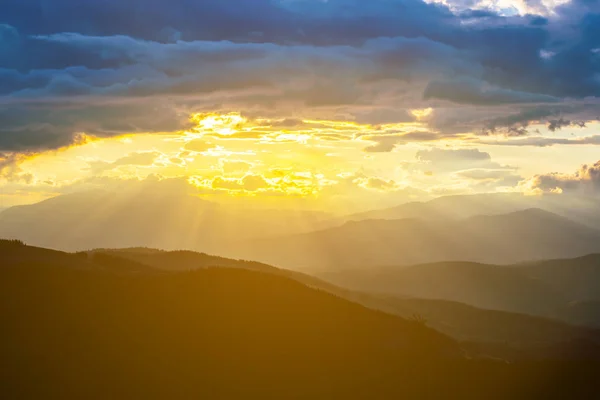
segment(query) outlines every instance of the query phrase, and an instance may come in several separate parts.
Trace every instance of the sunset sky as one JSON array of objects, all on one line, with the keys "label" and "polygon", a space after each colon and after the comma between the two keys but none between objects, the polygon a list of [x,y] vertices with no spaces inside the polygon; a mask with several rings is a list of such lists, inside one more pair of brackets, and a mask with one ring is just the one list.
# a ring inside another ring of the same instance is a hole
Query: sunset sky
[{"label": "sunset sky", "polygon": [[253,204],[270,207],[301,207],[338,211],[363,210],[451,194],[506,192],[600,195],[600,2],[592,0],[436,0],[85,0],[2,0],[0,6],[0,207],[30,203],[61,194],[90,189],[125,190],[141,187],[199,195],[214,201],[233,202],[243,198]]}]

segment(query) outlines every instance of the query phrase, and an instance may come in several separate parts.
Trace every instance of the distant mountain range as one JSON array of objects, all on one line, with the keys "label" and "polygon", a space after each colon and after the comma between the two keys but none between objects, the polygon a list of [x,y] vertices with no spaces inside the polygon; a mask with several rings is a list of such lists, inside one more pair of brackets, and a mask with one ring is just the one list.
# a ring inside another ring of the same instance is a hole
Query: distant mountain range
[{"label": "distant mountain range", "polygon": [[192,249],[216,253],[224,251],[232,240],[244,240],[272,235],[281,235],[314,230],[333,217],[329,214],[320,212],[283,210],[242,209],[220,205],[191,195],[158,194],[154,192],[130,194],[101,191],[92,191],[61,196],[31,205],[13,207],[0,213],[0,237],[23,240],[33,245],[69,251],[85,250],[93,248],[133,247],[143,246],[167,249]]},{"label": "distant mountain range", "polygon": [[459,302],[480,308],[522,313],[556,319],[575,324],[600,326],[600,255],[591,255],[567,260],[554,260],[505,266],[490,265],[462,262],[449,262],[401,267],[366,268],[322,272],[318,276],[334,284],[354,290],[412,298],[445,300]]},{"label": "distant mountain range", "polygon": [[404,219],[400,220],[367,220],[347,223],[341,226],[315,232],[251,241],[237,256],[292,268],[306,268],[317,267],[328,268],[417,264],[444,261],[466,261],[505,264],[533,260],[575,257],[600,251],[600,231],[540,209],[531,209],[502,215],[476,216],[461,220]]},{"label": "distant mountain range", "polygon": [[537,208],[552,212],[594,228],[600,228],[600,200],[596,197],[585,197],[547,194],[543,196],[527,196],[517,193],[493,193],[489,194],[443,196],[426,202],[411,202],[390,208],[370,211],[347,216],[345,220],[356,221],[375,219],[398,219],[415,218],[438,221],[463,219],[480,215],[494,215],[505,214],[532,208]]},{"label": "distant mountain range", "polygon": [[[141,247],[196,250],[229,257],[249,259],[300,270],[319,268],[402,265],[447,261],[465,261],[501,264],[547,259],[576,257],[600,251],[600,224],[596,225],[600,209],[594,200],[556,196],[529,197],[513,194],[497,194],[443,197],[424,203],[409,203],[390,209],[336,218],[327,213],[285,210],[238,209],[210,202],[195,196],[148,193],[117,193],[98,191],[61,196],[34,205],[13,207],[0,213],[0,237],[19,239],[33,245],[71,251],[96,248]],[[545,206],[541,208],[527,208],[531,205]]]},{"label": "distant mountain range", "polygon": [[537,203],[534,198],[527,198],[519,194],[505,193],[495,193],[493,194],[465,195],[445,196],[424,202],[411,202],[388,208],[353,214],[345,218],[350,221],[358,221],[376,219],[386,219],[390,220],[415,218],[435,220],[444,219],[462,219],[478,215],[485,215],[504,214],[530,208],[534,208]]}]

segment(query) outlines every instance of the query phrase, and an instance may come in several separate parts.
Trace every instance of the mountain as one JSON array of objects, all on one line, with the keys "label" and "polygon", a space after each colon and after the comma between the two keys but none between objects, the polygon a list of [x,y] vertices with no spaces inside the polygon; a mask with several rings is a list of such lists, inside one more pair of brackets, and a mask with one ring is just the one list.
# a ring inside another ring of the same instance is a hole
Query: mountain
[{"label": "mountain", "polygon": [[557,214],[593,228],[600,229],[600,201],[595,197],[590,197],[547,194],[543,196],[526,196],[519,193],[489,193],[485,194],[445,196],[424,202],[410,202],[391,208],[369,211],[350,215],[345,217],[346,221],[358,221],[374,219],[399,219],[416,218],[428,220],[454,220],[467,218],[480,215],[494,215],[505,214],[535,208],[539,208]]},{"label": "mountain", "polygon": [[520,194],[501,193],[489,194],[465,195],[444,196],[425,202],[409,202],[395,207],[352,214],[345,218],[350,221],[357,221],[379,219],[385,219],[389,220],[415,218],[436,220],[443,219],[462,219],[478,215],[486,215],[503,214],[532,208],[530,199]]},{"label": "mountain", "polygon": [[267,273],[292,279],[311,287],[318,288],[348,299],[354,299],[354,293],[344,290],[312,276],[300,272],[279,268],[262,263],[243,260],[238,260],[189,251],[167,251],[145,248],[130,248],[128,249],[99,249],[89,252],[93,260],[100,256],[107,256],[127,260],[156,270],[174,272],[218,267],[223,268],[235,268]]},{"label": "mountain", "polygon": [[60,196],[32,205],[12,207],[0,213],[0,237],[22,240],[33,245],[69,251],[85,250],[93,248],[136,247],[153,247],[167,249],[192,249],[217,253],[227,251],[230,242],[272,235],[280,235],[313,230],[330,220],[330,214],[318,212],[285,210],[237,209],[207,201],[192,195],[176,194],[160,194],[155,192],[117,193],[105,191],[91,191]]},{"label": "mountain", "polygon": [[583,257],[565,260],[553,260],[507,266],[490,265],[464,262],[449,262],[400,267],[365,268],[321,272],[318,276],[334,284],[353,290],[423,299],[433,299],[454,301],[485,309],[509,311],[558,319],[575,324],[600,327],[600,311],[597,288],[600,281],[600,255],[590,255]]},{"label": "mountain", "polygon": [[234,256],[240,258],[254,259],[259,261],[295,269],[353,267],[387,265],[405,265],[446,261],[467,261],[487,263],[507,264],[530,260],[577,257],[600,250],[600,231],[574,222],[563,217],[538,209],[530,209],[502,215],[478,216],[460,220],[424,220],[420,219],[386,220],[372,220],[349,222],[341,226],[309,233],[249,241],[244,245],[233,247],[241,249]]},{"label": "mountain", "polygon": [[[40,252],[16,242],[2,242],[1,256],[10,255],[11,262],[0,265],[0,387],[5,398],[113,398],[178,399],[201,398],[330,398],[354,399],[371,398],[469,398],[524,399],[547,398],[550,394],[572,398],[590,398],[599,392],[596,383],[597,362],[548,360],[509,363],[487,359],[468,359],[455,341],[425,326],[422,322],[400,318],[364,307],[284,277],[261,272],[231,268],[204,268],[186,272],[156,273],[153,269],[135,271],[139,265],[126,259],[133,267],[120,271],[118,267],[94,268],[97,262],[111,264],[104,254],[71,254],[50,252],[46,261],[26,256],[27,251]],[[69,258],[76,266],[61,264]]]},{"label": "mountain", "polygon": [[535,279],[524,276],[517,271],[507,267],[463,262],[446,262],[418,265],[406,267],[351,270],[319,274],[320,277],[333,283],[354,290],[425,299],[448,300],[467,304],[486,309],[541,315],[549,315],[554,310],[567,303],[568,299]]},{"label": "mountain", "polygon": [[555,312],[556,318],[558,318],[573,324],[584,326],[593,326],[600,327],[600,301],[584,301],[580,302],[571,302]]},{"label": "mountain", "polygon": [[591,254],[585,256],[572,259],[565,259],[538,261],[515,265],[514,268],[528,277],[538,280],[558,292],[565,294],[574,302],[600,301],[600,254]]},{"label": "mountain", "polygon": [[[573,326],[557,320],[512,312],[483,309],[452,301],[384,296],[377,296],[380,308],[405,318],[409,318],[417,316],[425,320],[427,325],[462,342],[491,343],[498,343],[507,345],[511,348],[526,352],[532,349],[538,349],[549,344],[559,345],[579,340],[591,340],[600,344],[600,331],[596,329]],[[577,318],[576,310],[572,310],[571,319]]]},{"label": "mountain", "polygon": [[[127,259],[159,270],[170,271],[190,270],[214,267],[247,269],[291,278],[308,286],[329,292],[339,297],[361,304],[370,308],[387,312],[406,318],[412,318],[417,315],[426,319],[427,325],[460,341],[493,342],[510,343],[511,346],[533,346],[548,343],[562,343],[583,338],[595,337],[596,332],[552,320],[521,314],[475,308],[458,302],[384,296],[366,292],[347,290],[306,274],[294,271],[276,268],[265,264],[249,261],[235,260],[187,251],[175,251],[171,252],[149,249],[115,249],[111,250],[97,250],[93,252],[96,258],[100,253]],[[573,318],[580,314],[573,309]],[[565,316],[570,316],[569,311],[565,309]],[[361,284],[360,289],[368,288]],[[373,292],[379,291],[374,287]]]}]

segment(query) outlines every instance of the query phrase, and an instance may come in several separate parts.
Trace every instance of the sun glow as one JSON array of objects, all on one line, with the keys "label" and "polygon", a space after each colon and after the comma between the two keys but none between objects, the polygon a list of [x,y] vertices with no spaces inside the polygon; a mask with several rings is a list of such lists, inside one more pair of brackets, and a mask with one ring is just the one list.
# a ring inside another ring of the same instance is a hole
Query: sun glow
[{"label": "sun glow", "polygon": [[434,110],[432,109],[434,108],[427,108],[423,109],[413,109],[409,112],[419,120],[426,118],[432,115]]},{"label": "sun glow", "polygon": [[248,120],[239,113],[232,113],[225,114],[209,113],[200,113],[192,114],[190,120],[197,125],[200,132],[213,132],[222,135],[232,135],[242,130],[247,121]]},{"label": "sun glow", "polygon": [[[81,190],[98,187],[119,187],[123,185],[148,184],[147,180],[156,178],[160,182],[186,182],[197,195],[226,202],[241,196],[261,204],[275,207],[292,205],[298,201],[315,208],[347,207],[353,209],[361,204],[387,205],[428,195],[428,191],[469,193],[471,186],[481,182],[456,173],[430,172],[430,167],[414,161],[415,153],[427,146],[444,143],[428,125],[428,119],[434,112],[433,108],[409,109],[415,120],[407,122],[373,124],[346,119],[316,119],[298,116],[262,118],[245,117],[242,112],[208,112],[191,114],[186,118],[194,126],[184,131],[130,134],[109,138],[99,138],[80,133],[72,145],[58,151],[49,151],[13,160],[17,168],[3,167],[0,177],[9,180],[15,189],[30,188],[23,196],[52,196],[63,190]],[[485,181],[487,185],[495,184],[496,176]]]}]

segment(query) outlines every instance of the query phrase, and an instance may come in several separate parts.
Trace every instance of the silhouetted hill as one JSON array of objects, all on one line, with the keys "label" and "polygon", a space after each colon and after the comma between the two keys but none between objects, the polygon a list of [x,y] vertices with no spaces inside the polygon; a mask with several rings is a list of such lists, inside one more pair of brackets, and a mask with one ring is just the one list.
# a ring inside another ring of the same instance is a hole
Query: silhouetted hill
[{"label": "silhouetted hill", "polygon": [[211,267],[242,268],[291,278],[308,286],[324,290],[340,297],[366,306],[370,308],[381,310],[407,318],[412,318],[417,314],[427,319],[427,324],[435,329],[461,341],[498,342],[507,343],[513,346],[538,346],[552,343],[556,344],[589,337],[597,333],[584,329],[570,326],[559,322],[521,314],[479,309],[455,302],[435,300],[410,299],[394,297],[386,297],[368,293],[343,289],[309,275],[289,270],[281,269],[255,262],[234,260],[186,251],[169,252],[150,249],[117,249],[113,250],[96,250],[94,254],[103,253],[123,257],[160,270],[191,270]]},{"label": "silhouetted hill", "polygon": [[362,268],[322,272],[317,275],[335,284],[354,290],[383,293],[429,299],[440,299],[460,302],[481,308],[510,311],[560,319],[569,323],[600,326],[600,313],[597,305],[600,265],[600,255],[590,255],[581,258],[544,261],[506,266],[491,265],[463,262],[450,262],[400,267]]},{"label": "silhouetted hill", "polygon": [[0,213],[0,237],[22,240],[33,245],[69,251],[87,250],[93,248],[149,247],[168,249],[190,249],[208,251],[216,253],[227,251],[230,242],[272,235],[288,234],[313,230],[330,220],[329,214],[306,211],[246,209],[229,207],[204,200],[196,196],[163,194],[152,192],[128,193],[116,193],[104,191],[91,191],[60,196],[36,204],[9,208]]},{"label": "silhouetted hill", "polygon": [[[147,248],[115,249],[94,250],[88,253],[71,254],[28,246],[15,242],[0,241],[3,262],[5,266],[39,262],[48,265],[58,265],[91,270],[107,270],[118,273],[157,273],[161,271],[186,271],[214,267],[246,269],[286,277],[371,308],[381,310],[407,318],[420,314],[428,321],[428,325],[459,340],[470,340],[484,342],[501,342],[533,344],[543,342],[554,343],[588,336],[589,332],[557,322],[515,313],[507,313],[475,308],[457,302],[383,296],[375,294],[383,292],[429,296],[426,290],[411,280],[400,283],[384,269],[364,271],[347,271],[336,274],[330,273],[324,277],[345,287],[353,288],[358,291],[344,289],[308,275],[255,262],[231,259],[186,251],[176,251],[170,252]],[[531,307],[524,299],[525,306],[514,305],[518,298],[514,293],[535,293],[521,283],[518,275],[507,269],[498,269],[499,274],[489,276],[487,266],[464,264],[460,270],[461,263],[451,263],[446,266],[452,270],[429,270],[435,274],[440,273],[440,281],[452,283],[446,276],[459,277],[466,272],[471,281],[462,281],[457,292],[466,291],[470,297],[462,296],[459,300],[466,302],[475,302],[479,306],[496,307],[496,303],[486,303],[482,292],[508,287],[508,291],[499,290],[498,298],[508,298],[519,312]],[[549,307],[552,316],[577,324],[594,325],[600,314],[594,302],[572,302],[555,302],[555,308]],[[428,290],[442,297],[458,298],[445,290],[440,290],[435,286]],[[547,293],[542,290],[538,302],[545,303]],[[424,276],[424,281],[430,283],[435,282],[435,276]],[[531,265],[536,269],[539,263]],[[428,266],[422,266],[424,273]],[[591,259],[586,257],[576,261]],[[592,280],[589,286],[595,286]],[[403,290],[406,286],[412,290]]]},{"label": "silhouetted hill", "polygon": [[600,301],[600,254],[591,254],[585,256],[572,259],[547,260],[516,265],[515,268],[525,275],[532,278],[537,279],[560,293],[564,293],[573,301]]},{"label": "silhouetted hill", "polygon": [[579,302],[572,302],[556,311],[556,317],[568,322],[572,324],[592,326],[600,327],[600,301],[581,301]]},{"label": "silhouetted hill", "polygon": [[[102,263],[111,264],[106,254],[76,255],[48,253],[50,261],[16,259],[28,249],[20,244],[3,242],[2,254],[13,253],[13,263],[0,265],[0,386],[4,398],[146,398],[436,398],[440,397],[518,399],[547,398],[548,394],[567,395],[571,398],[586,398],[596,392],[595,377],[597,363],[556,361],[507,363],[499,361],[465,359],[456,342],[418,322],[406,320],[369,309],[280,276],[235,268],[206,268],[188,272],[158,273],[140,270],[136,273],[115,273],[119,268],[88,268],[100,256]],[[86,267],[73,267],[55,263],[67,259],[80,260]]]},{"label": "silhouetted hill", "polygon": [[162,271],[189,271],[198,269],[214,267],[243,269],[267,273],[292,279],[311,287],[318,288],[351,300],[355,297],[353,293],[339,288],[315,277],[295,271],[277,268],[266,264],[243,260],[237,260],[189,251],[165,251],[150,249],[111,249],[109,250],[93,250],[94,257],[101,254],[122,258]]},{"label": "silhouetted hill", "polygon": [[371,220],[346,223],[342,226],[314,232],[283,237],[276,237],[248,242],[235,256],[291,268],[331,267],[372,265],[405,265],[445,261],[466,261],[507,264],[528,260],[575,257],[600,250],[600,231],[588,227],[551,213],[536,208],[507,214],[490,216],[477,216],[462,220],[426,220],[416,219],[390,220]]},{"label": "silhouetted hill", "polygon": [[273,273],[280,269],[265,264],[249,261],[237,260],[196,252],[184,250],[174,251],[169,251],[146,248],[131,248],[129,249],[97,249],[92,251],[91,254],[106,254],[115,256],[138,262],[159,269],[167,271],[184,271],[210,267],[225,267],[255,270]]},{"label": "silhouetted hill", "polygon": [[373,270],[367,268],[320,274],[322,278],[341,286],[355,290],[400,295],[416,298],[449,300],[472,305],[480,308],[500,310],[537,315],[549,315],[552,311],[566,303],[567,299],[535,279],[524,276],[517,271],[508,267],[464,262],[448,262],[393,268],[384,268]]},{"label": "silhouetted hill", "polygon": [[228,392],[236,394],[259,392],[317,394],[316,390],[339,390],[351,382],[340,381],[358,372],[357,381],[374,379],[376,375],[364,376],[370,368],[388,361],[458,358],[458,348],[451,340],[423,326],[364,308],[284,278],[261,273],[234,269],[207,269],[184,273],[156,275],[116,275],[106,271],[82,270],[45,265],[36,262],[16,268],[2,267],[1,296],[3,390],[7,396],[32,393],[104,398],[127,394],[135,396],[165,397]]},{"label": "silhouetted hill", "polygon": [[114,256],[108,253],[98,254],[92,257],[87,253],[81,253],[75,254],[26,245],[25,243],[17,240],[4,240],[0,239],[0,255],[3,267],[18,267],[21,265],[35,264],[66,267],[71,268],[93,270],[109,270],[119,273],[157,273],[158,271],[144,264]]},{"label": "silhouetted hill", "polygon": [[452,301],[380,296],[379,301],[389,307],[384,309],[405,318],[410,318],[417,315],[427,320],[427,325],[462,342],[498,343],[523,351],[542,348],[551,345],[560,345],[579,340],[591,340],[600,344],[600,331],[586,328],[576,327],[554,320],[517,313],[483,309]]}]

